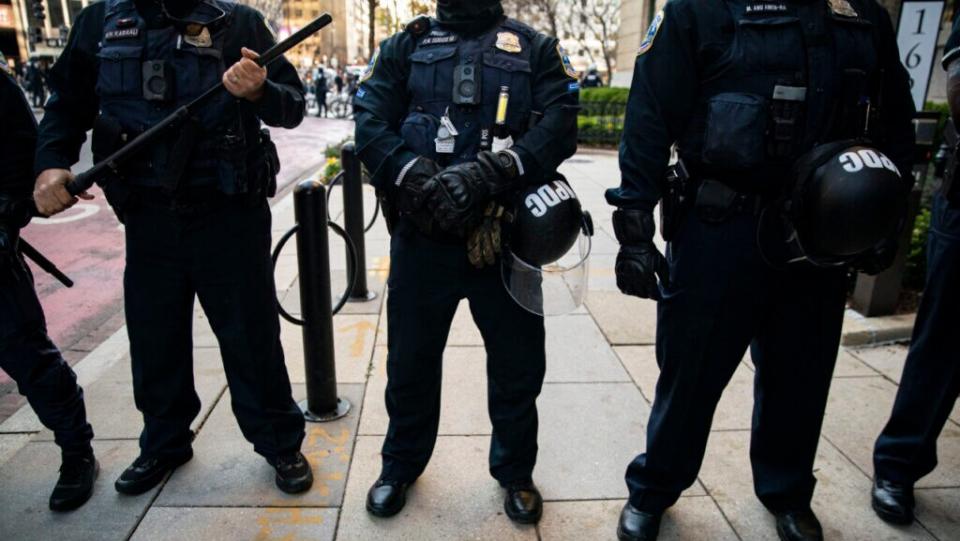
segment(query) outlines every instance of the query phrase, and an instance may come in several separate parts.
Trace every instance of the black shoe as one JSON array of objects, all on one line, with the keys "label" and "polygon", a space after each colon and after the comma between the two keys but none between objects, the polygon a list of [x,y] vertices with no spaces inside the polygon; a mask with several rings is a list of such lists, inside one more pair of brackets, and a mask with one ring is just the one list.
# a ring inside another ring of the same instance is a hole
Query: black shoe
[{"label": "black shoe", "polygon": [[54,511],[62,512],[75,510],[88,501],[93,492],[94,484],[99,472],[99,464],[91,452],[88,456],[65,458],[61,466],[59,479],[49,499],[49,508]]},{"label": "black shoe", "polygon": [[276,485],[282,491],[288,494],[299,494],[307,491],[312,487],[313,481],[312,469],[309,463],[302,453],[299,451],[293,454],[281,456],[270,462],[276,471]]},{"label": "black shoe", "polygon": [[662,515],[643,512],[638,510],[630,504],[628,502],[622,510],[619,521],[617,532],[618,539],[621,541],[655,541],[658,537],[661,520]]},{"label": "black shoe", "polygon": [[193,453],[190,451],[185,454],[178,456],[148,457],[140,456],[121,475],[115,482],[115,489],[120,493],[133,496],[143,494],[158,485],[166,475],[187,462],[193,457]]},{"label": "black shoe", "polygon": [[506,495],[504,503],[504,508],[507,515],[511,520],[519,524],[536,524],[541,519],[543,511],[543,500],[541,495],[532,480],[524,480],[505,485]]},{"label": "black shoe", "polygon": [[406,491],[410,484],[395,481],[380,479],[369,489],[366,502],[366,508],[369,513],[375,516],[383,518],[391,517],[399,513],[405,505],[406,501]]},{"label": "black shoe", "polygon": [[822,541],[823,537],[822,528],[817,518],[810,508],[802,510],[781,512],[775,513],[777,533],[782,541]]},{"label": "black shoe", "polygon": [[915,502],[912,486],[877,478],[874,483],[872,491],[872,508],[879,517],[886,522],[897,525],[908,525],[913,522]]}]

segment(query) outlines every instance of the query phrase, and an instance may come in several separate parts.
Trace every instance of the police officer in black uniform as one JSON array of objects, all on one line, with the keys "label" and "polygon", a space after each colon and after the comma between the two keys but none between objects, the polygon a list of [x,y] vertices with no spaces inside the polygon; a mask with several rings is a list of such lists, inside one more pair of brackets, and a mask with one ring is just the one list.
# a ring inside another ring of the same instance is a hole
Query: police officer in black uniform
[{"label": "police officer in black uniform", "polygon": [[582,85],[585,88],[597,88],[603,86],[603,80],[599,73],[596,65],[590,65],[586,74],[583,78]]},{"label": "police officer in black uniform", "polygon": [[[866,135],[904,171],[910,171],[913,109],[906,72],[901,65],[889,16],[874,0],[673,0],[656,16],[641,45],[636,62],[620,154],[622,185],[607,192],[607,201],[618,209],[612,218],[621,249],[615,266],[619,288],[628,294],[658,300],[657,357],[661,371],[648,427],[647,449],[630,464],[626,476],[630,497],[620,517],[618,536],[625,540],[655,540],[663,512],[695,481],[702,462],[715,408],[722,392],[750,346],[756,370],[751,458],[756,495],[775,516],[779,537],[791,540],[821,539],[821,527],[810,506],[816,480],[812,472],[830,382],[838,350],[845,302],[846,274],[843,268],[823,269],[804,263],[775,266],[767,263],[757,241],[762,212],[786,185],[794,160],[822,144]],[[655,247],[653,209],[663,197],[663,233],[669,243],[665,259]],[[859,266],[877,271],[890,263],[890,243],[859,261]],[[671,148],[674,143],[684,168],[674,167],[669,185],[666,180]],[[677,180],[690,177],[677,189]]]},{"label": "police officer in black uniform", "polygon": [[304,436],[304,418],[292,396],[279,338],[279,325],[270,253],[271,217],[266,198],[274,194],[277,155],[260,123],[287,128],[298,126],[304,115],[304,91],[295,69],[282,59],[266,70],[255,65],[256,52],[268,49],[275,41],[260,12],[228,0],[108,0],[90,5],[79,14],[65,49],[50,74],[51,97],[39,131],[35,200],[40,211],[51,216],[77,202],[64,188],[88,128],[94,127],[93,154],[99,160],[222,79],[226,89],[171,136],[158,142],[102,184],[108,200],[126,227],[125,303],[137,408],[143,413],[145,426],[140,439],[141,454],[116,482],[118,492],[138,495],[158,484],[167,473],[192,458],[190,424],[202,409],[193,382],[192,331],[194,296],[198,297],[219,342],[235,414],[244,435],[275,469],[278,488],[289,493],[307,491],[313,482],[310,466],[299,450]]},{"label": "police officer in black uniform", "polygon": [[[927,249],[927,277],[925,290],[918,313],[910,348],[891,417],[876,442],[874,453],[875,478],[872,494],[873,509],[883,520],[896,524],[909,524],[914,520],[914,504],[913,485],[937,466],[937,440],[960,393],[960,357],[956,344],[955,331],[950,322],[960,321],[960,194],[960,184],[956,179],[958,169],[956,153],[952,158],[954,163],[941,191],[935,196]],[[948,98],[955,127],[960,119],[960,18],[955,15],[954,26],[945,48],[943,66],[948,72]]]},{"label": "police officer in black uniform", "polygon": [[508,201],[509,194],[525,185],[544,183],[562,162],[575,152],[579,81],[558,41],[504,16],[500,0],[440,0],[436,19],[420,17],[382,44],[356,92],[356,139],[359,155],[372,174],[372,180],[390,208],[392,235],[388,306],[389,342],[386,401],[390,423],[382,451],[382,474],[368,494],[367,509],[376,516],[392,516],[404,507],[406,488],[423,473],[435,445],[439,423],[442,353],[458,302],[466,297],[486,345],[488,356],[488,398],[493,431],[490,453],[490,473],[507,489],[505,508],[509,518],[524,524],[538,521],[542,512],[542,499],[531,479],[537,455],[537,414],[535,401],[541,389],[545,370],[544,320],[514,303],[501,282],[499,266],[493,264],[497,242],[483,226],[501,213],[492,211],[491,201]]},{"label": "police officer in black uniform", "polygon": [[91,446],[93,431],[86,418],[82,389],[77,384],[75,375],[47,334],[43,311],[34,288],[32,275],[18,251],[19,229],[26,225],[17,215],[16,207],[29,198],[33,185],[33,162],[37,131],[36,121],[32,111],[17,83],[2,66],[0,70],[0,115],[4,120],[4,129],[0,137],[0,368],[11,376],[44,425],[54,432],[56,442],[62,450],[60,477],[49,502],[50,509],[57,511],[66,511],[78,508],[90,498],[99,468]]}]

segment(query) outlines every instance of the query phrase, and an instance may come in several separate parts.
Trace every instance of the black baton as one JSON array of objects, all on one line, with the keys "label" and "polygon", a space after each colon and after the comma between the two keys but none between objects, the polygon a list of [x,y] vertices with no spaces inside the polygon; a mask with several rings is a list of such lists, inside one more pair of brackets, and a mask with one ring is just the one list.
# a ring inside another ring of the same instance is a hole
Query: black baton
[{"label": "black baton", "polygon": [[74,282],[60,270],[57,266],[44,256],[34,247],[21,237],[18,243],[20,253],[25,257],[33,262],[41,269],[55,278],[68,288],[73,287]]}]

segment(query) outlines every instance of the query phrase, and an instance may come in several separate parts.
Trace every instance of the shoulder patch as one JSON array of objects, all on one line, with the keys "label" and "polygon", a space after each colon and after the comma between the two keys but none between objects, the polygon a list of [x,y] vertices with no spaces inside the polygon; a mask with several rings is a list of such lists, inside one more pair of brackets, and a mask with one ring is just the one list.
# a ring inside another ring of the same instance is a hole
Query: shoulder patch
[{"label": "shoulder patch", "polygon": [[373,75],[380,53],[380,48],[377,48],[374,53],[367,67],[366,67],[359,80],[359,83],[363,83],[370,79]]},{"label": "shoulder patch", "polygon": [[431,26],[430,17],[426,15],[421,15],[410,21],[405,25],[404,30],[405,31],[412,34],[417,37],[421,36],[429,30]]},{"label": "shoulder patch", "polygon": [[641,44],[638,52],[638,56],[643,55],[651,49],[655,40],[664,21],[664,11],[660,10],[655,16]]},{"label": "shoulder patch", "polygon": [[556,49],[565,73],[570,77],[575,79],[579,79],[579,75],[576,69],[573,67],[568,54],[560,43],[558,43]]}]

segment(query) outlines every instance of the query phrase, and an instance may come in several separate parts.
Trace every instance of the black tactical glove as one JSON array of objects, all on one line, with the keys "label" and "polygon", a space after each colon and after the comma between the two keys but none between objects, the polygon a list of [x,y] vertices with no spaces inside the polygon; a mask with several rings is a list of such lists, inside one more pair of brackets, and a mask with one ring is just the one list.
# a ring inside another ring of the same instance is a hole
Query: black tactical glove
[{"label": "black tactical glove", "polygon": [[403,214],[411,214],[418,213],[423,210],[426,197],[424,186],[428,180],[440,172],[439,166],[433,161],[427,158],[419,157],[412,164],[402,177],[400,184],[395,186],[393,197],[398,211]]},{"label": "black tactical glove", "polygon": [[893,264],[896,258],[898,250],[898,245],[897,240],[893,239],[888,241],[878,248],[867,254],[859,258],[853,265],[854,269],[865,274],[873,276],[880,274],[890,268]]},{"label": "black tactical glove", "polygon": [[485,203],[489,200],[490,194],[483,167],[478,162],[468,162],[449,167],[428,180],[424,187],[426,195],[426,206],[438,226],[445,231],[459,234],[472,228],[480,222]]},{"label": "black tactical glove", "polygon": [[660,300],[660,293],[657,280],[658,276],[664,286],[669,286],[669,273],[667,261],[654,245],[653,238],[655,231],[654,219],[651,212],[619,209],[613,213],[613,223],[616,236],[621,245],[615,266],[618,288],[625,294],[649,299]]},{"label": "black tactical glove", "polygon": [[512,189],[519,183],[520,173],[519,166],[514,155],[504,151],[498,152],[482,151],[477,156],[477,161],[484,170],[484,179],[490,189],[490,196],[496,196]]}]

